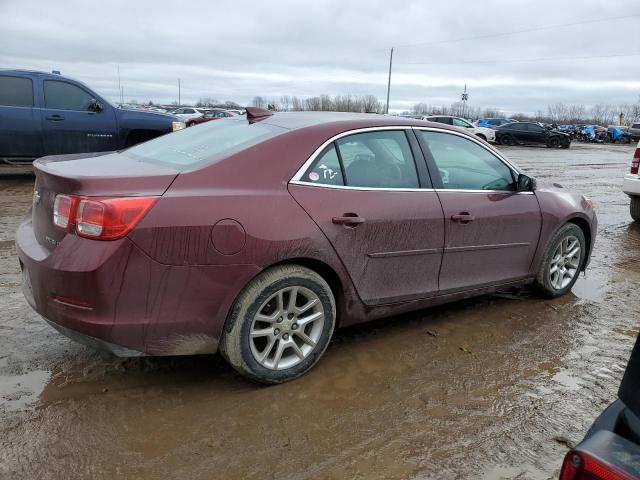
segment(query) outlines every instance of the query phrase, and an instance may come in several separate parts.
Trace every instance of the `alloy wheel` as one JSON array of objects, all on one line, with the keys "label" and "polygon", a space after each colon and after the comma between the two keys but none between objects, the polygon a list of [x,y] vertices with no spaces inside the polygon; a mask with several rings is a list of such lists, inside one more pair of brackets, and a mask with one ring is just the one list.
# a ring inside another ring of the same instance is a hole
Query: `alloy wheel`
[{"label": "alloy wheel", "polygon": [[563,238],[555,250],[550,263],[550,268],[549,272],[551,285],[557,290],[561,290],[569,285],[578,272],[580,262],[581,250],[580,241],[574,236],[568,236]]},{"label": "alloy wheel", "polygon": [[322,335],[325,318],[324,309],[319,297],[314,292],[307,288],[299,286],[294,286],[280,289],[268,298],[259,308],[253,319],[250,330],[250,349],[255,360],[263,367],[274,370],[282,370],[290,368],[300,363],[313,352]]}]

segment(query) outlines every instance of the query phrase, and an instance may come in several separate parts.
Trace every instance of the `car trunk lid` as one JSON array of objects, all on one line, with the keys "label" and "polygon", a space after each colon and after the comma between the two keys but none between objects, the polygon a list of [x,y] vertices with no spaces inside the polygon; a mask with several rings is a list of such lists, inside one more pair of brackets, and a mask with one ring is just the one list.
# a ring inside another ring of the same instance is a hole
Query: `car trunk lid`
[{"label": "car trunk lid", "polygon": [[35,235],[39,244],[50,251],[56,247],[65,235],[65,231],[53,225],[53,209],[56,195],[63,194],[92,197],[159,196],[164,193],[179,173],[175,168],[141,161],[116,153],[105,154],[79,154],[43,157],[33,163],[36,177],[32,209],[32,221]]}]

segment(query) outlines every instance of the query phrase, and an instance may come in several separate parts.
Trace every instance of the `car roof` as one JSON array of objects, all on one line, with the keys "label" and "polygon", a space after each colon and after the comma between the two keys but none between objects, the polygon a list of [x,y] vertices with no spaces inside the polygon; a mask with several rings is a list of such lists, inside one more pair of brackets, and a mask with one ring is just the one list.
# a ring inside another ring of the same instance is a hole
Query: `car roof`
[{"label": "car roof", "polygon": [[[353,113],[341,112],[277,112],[261,121],[268,124],[284,128],[290,130],[294,130],[316,126],[326,126],[331,125],[337,130],[345,131],[350,129],[376,127],[393,126],[430,126],[436,128],[445,129],[450,126],[444,124],[405,117],[374,114]],[[451,130],[458,132],[461,131],[456,128],[450,127]]]}]

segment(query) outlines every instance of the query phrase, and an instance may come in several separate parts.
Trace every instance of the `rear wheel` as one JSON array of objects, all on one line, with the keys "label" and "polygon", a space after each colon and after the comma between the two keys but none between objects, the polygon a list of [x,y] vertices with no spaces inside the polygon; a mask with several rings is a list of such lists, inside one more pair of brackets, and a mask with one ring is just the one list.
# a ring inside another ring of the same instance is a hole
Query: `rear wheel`
[{"label": "rear wheel", "polygon": [[549,139],[548,146],[551,148],[559,148],[561,144],[560,139],[557,137],[553,137]]},{"label": "rear wheel", "polygon": [[636,221],[640,221],[640,197],[638,196],[631,196],[630,199],[630,214],[633,220]]},{"label": "rear wheel", "polygon": [[503,145],[508,146],[516,144],[514,139],[511,135],[507,134],[503,136],[502,136],[500,140],[500,144]]},{"label": "rear wheel", "polygon": [[554,298],[565,294],[573,287],[583,266],[586,250],[586,242],[582,230],[575,224],[569,223],[562,226],[549,242],[539,271],[535,281],[535,286],[542,295],[548,298]]},{"label": "rear wheel", "polygon": [[312,270],[296,265],[283,265],[266,270],[249,283],[238,297],[229,316],[220,346],[222,354],[237,371],[255,381],[270,384],[276,384],[291,380],[309,371],[321,357],[327,347],[335,326],[336,310],[334,297],[330,287],[324,279]]}]

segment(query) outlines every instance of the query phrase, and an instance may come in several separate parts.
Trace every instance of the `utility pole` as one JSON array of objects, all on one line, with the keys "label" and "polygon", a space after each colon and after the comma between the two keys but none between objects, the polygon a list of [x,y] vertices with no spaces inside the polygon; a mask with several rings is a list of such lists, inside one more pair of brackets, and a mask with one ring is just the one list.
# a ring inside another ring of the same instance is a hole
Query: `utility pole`
[{"label": "utility pole", "polygon": [[390,86],[392,70],[393,54],[394,49],[392,46],[390,53],[389,71],[388,78],[388,84],[387,93],[386,106],[385,113],[388,114],[389,112],[389,106],[390,90]]},{"label": "utility pole", "polygon": [[461,96],[462,104],[462,117],[465,118],[465,111],[466,103],[468,99],[467,89],[467,85],[465,83],[464,90]]},{"label": "utility pole", "polygon": [[120,70],[119,65],[117,66],[118,80],[119,94],[120,104],[122,107],[123,101],[123,94],[121,85]]},{"label": "utility pole", "polygon": [[178,79],[178,104],[180,107],[181,103],[181,82],[179,77]]}]

